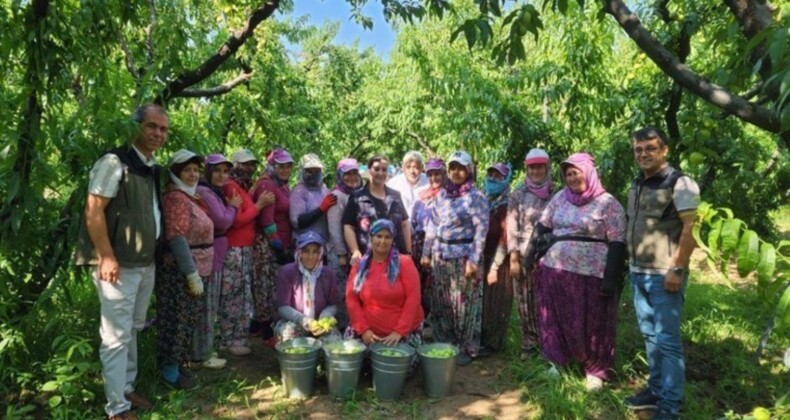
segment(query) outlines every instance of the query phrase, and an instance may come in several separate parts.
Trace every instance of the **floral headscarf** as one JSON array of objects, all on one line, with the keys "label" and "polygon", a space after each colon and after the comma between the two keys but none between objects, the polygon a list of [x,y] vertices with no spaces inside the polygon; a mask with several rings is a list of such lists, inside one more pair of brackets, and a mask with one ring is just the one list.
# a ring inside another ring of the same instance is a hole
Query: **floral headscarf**
[{"label": "floral headscarf", "polygon": [[[358,266],[358,270],[354,279],[353,289],[355,293],[359,294],[367,277],[372,260],[372,246],[370,246],[360,261]],[[388,282],[391,287],[394,283],[400,271],[400,260],[398,252],[393,242],[392,246],[386,260]],[[395,227],[392,221],[388,219],[379,219],[374,222],[370,228],[370,236],[372,237],[382,230],[388,230],[393,237],[393,241],[395,239]]]}]

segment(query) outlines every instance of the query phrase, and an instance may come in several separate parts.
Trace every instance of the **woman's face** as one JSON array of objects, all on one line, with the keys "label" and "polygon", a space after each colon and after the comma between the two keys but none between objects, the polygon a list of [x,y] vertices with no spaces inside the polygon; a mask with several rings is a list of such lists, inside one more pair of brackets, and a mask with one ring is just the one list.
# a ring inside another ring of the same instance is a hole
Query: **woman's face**
[{"label": "woman's face", "polygon": [[210,181],[213,186],[221,188],[226,184],[228,180],[230,175],[230,171],[231,167],[227,164],[219,164],[214,167],[211,173],[211,177]]},{"label": "woman's face", "polygon": [[358,170],[351,170],[344,173],[342,178],[345,185],[353,189],[358,188],[361,183],[361,178]]},{"label": "woman's face", "polygon": [[286,163],[282,164],[275,164],[275,170],[276,176],[281,180],[285,181],[289,180],[292,172],[293,164],[291,163]]},{"label": "woman's face", "polygon": [[320,248],[318,244],[308,244],[301,250],[300,259],[301,264],[308,270],[313,270],[317,265],[321,255]]},{"label": "woman's face", "polygon": [[379,160],[379,161],[372,163],[369,168],[369,176],[372,183],[378,185],[383,185],[386,183],[388,175],[387,172],[388,166],[388,162],[385,160]]},{"label": "woman's face", "polygon": [[451,182],[456,185],[460,185],[466,182],[469,176],[469,172],[467,167],[457,162],[451,162],[448,169],[448,175]]},{"label": "woman's face", "polygon": [[393,239],[392,235],[389,231],[385,229],[378,232],[372,236],[372,248],[374,255],[380,257],[384,257],[388,255],[393,245]]},{"label": "woman's face", "polygon": [[500,181],[504,180],[504,176],[498,171],[494,169],[489,169],[487,172],[487,177],[495,181]]},{"label": "woman's face", "polygon": [[190,163],[184,167],[179,175],[179,179],[186,184],[190,186],[196,186],[200,177],[200,171],[198,163]]},{"label": "woman's face", "polygon": [[530,165],[527,165],[527,175],[531,181],[537,184],[543,182],[546,177],[547,173],[547,169],[545,164],[534,164]]},{"label": "woman's face", "polygon": [[583,193],[587,188],[587,183],[583,173],[580,169],[572,166],[568,166],[564,173],[565,177],[565,182],[568,187],[575,193]]},{"label": "woman's face", "polygon": [[429,184],[431,188],[441,188],[444,184],[444,178],[443,174],[441,170],[432,170],[427,172],[427,176]]}]

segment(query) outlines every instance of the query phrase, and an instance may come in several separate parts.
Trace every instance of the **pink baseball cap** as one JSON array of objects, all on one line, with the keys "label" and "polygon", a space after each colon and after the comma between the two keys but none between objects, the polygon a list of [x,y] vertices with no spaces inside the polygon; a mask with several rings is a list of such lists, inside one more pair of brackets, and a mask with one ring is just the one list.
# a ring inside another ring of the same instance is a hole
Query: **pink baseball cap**
[{"label": "pink baseball cap", "polygon": [[267,158],[267,162],[271,164],[277,163],[278,164],[293,163],[294,161],[290,154],[286,150],[282,148],[276,148],[270,152]]},{"label": "pink baseball cap", "polygon": [[339,161],[336,168],[339,173],[344,174],[350,171],[355,170],[359,170],[359,165],[356,159],[350,158],[346,158]]},{"label": "pink baseball cap", "polygon": [[527,154],[524,161],[525,165],[540,164],[545,164],[549,162],[549,155],[542,149],[535,148],[530,150]]}]

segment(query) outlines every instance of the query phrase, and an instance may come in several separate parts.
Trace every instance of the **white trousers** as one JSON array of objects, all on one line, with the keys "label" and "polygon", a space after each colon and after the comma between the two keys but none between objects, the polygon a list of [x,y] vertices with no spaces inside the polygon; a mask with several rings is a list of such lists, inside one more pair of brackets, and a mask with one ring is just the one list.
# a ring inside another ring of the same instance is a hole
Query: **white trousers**
[{"label": "white trousers", "polygon": [[110,416],[115,415],[131,408],[131,403],[125,398],[125,394],[134,391],[133,385],[138,371],[137,334],[145,325],[146,315],[155,280],[155,263],[149,266],[132,268],[120,267],[120,281],[113,283],[99,280],[98,270],[94,269],[93,278],[101,304],[101,323],[100,328],[101,344],[99,353],[103,368],[102,372],[107,403],[104,411]]}]

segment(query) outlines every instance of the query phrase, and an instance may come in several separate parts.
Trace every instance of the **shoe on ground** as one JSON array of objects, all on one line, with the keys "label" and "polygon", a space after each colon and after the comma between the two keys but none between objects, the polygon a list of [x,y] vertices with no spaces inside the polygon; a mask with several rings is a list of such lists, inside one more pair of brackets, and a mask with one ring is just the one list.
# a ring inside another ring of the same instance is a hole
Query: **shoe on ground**
[{"label": "shoe on ground", "polygon": [[227,350],[229,354],[233,355],[234,356],[245,356],[250,354],[251,353],[251,349],[249,347],[245,346],[233,346],[235,347],[231,347]]},{"label": "shoe on ground", "polygon": [[591,375],[586,375],[585,388],[587,392],[598,392],[603,388],[604,384],[603,380],[601,378]]},{"label": "shoe on ground", "polygon": [[634,395],[624,399],[625,406],[633,410],[657,410],[658,408],[657,404],[660,398],[652,393],[649,387],[648,387]]},{"label": "shoe on ground", "polygon": [[456,364],[459,366],[466,366],[472,363],[472,357],[465,353],[461,352],[456,357]]},{"label": "shoe on ground", "polygon": [[132,411],[131,410],[127,410],[120,413],[106,417],[110,420],[137,420],[138,418],[136,414]]},{"label": "shoe on ground", "polygon": [[205,361],[201,364],[204,368],[213,369],[223,369],[226,365],[227,362],[226,359],[222,359],[217,357],[211,357],[211,358]]},{"label": "shoe on ground", "polygon": [[132,408],[140,408],[146,410],[153,410],[153,404],[146,398],[139,394],[135,392],[131,392],[126,394],[125,393],[125,397],[131,404]]},{"label": "shoe on ground", "polygon": [[653,420],[677,420],[680,418],[679,416],[663,410],[657,412],[653,418]]},{"label": "shoe on ground", "polygon": [[555,365],[551,365],[549,369],[546,371],[547,375],[554,378],[558,378],[560,376],[560,372]]},{"label": "shoe on ground", "polygon": [[193,389],[197,387],[196,383],[189,377],[185,375],[180,374],[175,382],[170,382],[163,379],[164,383],[174,389],[179,390],[189,390]]},{"label": "shoe on ground", "polygon": [[540,355],[539,354],[539,350],[535,347],[531,347],[523,349],[522,349],[519,357],[521,361],[525,361],[532,357]]}]

